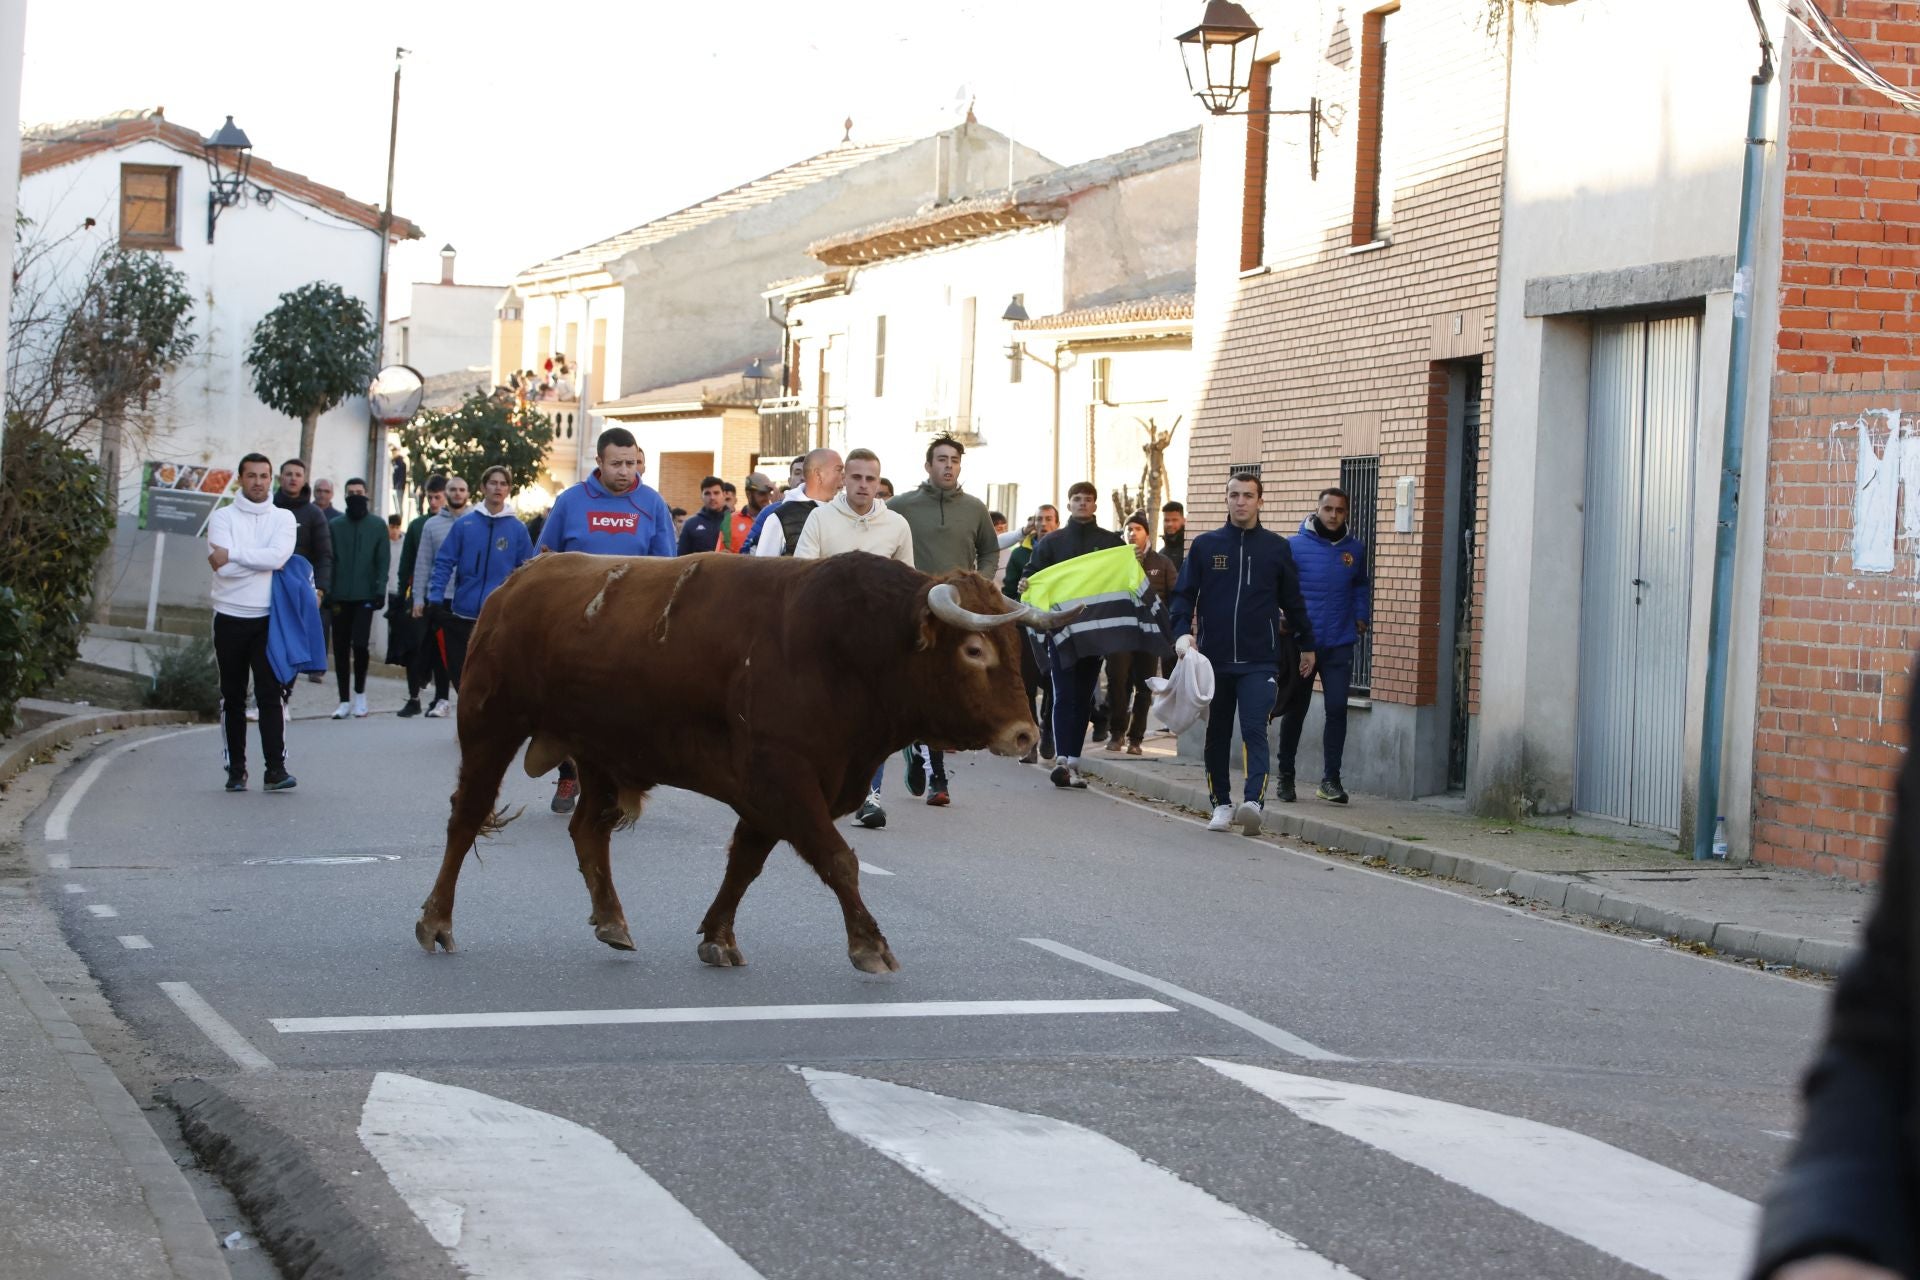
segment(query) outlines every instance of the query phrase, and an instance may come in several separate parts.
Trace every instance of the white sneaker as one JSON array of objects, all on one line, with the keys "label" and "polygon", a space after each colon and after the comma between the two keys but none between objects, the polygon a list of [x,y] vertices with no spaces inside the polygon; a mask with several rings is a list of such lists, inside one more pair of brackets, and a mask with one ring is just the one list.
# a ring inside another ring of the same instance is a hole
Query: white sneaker
[{"label": "white sneaker", "polygon": [[337,720],[348,718],[351,713],[352,707],[351,703],[347,701],[342,701],[330,718]]},{"label": "white sneaker", "polygon": [[450,713],[450,703],[443,698],[435,701],[424,714],[430,718],[446,718]]},{"label": "white sneaker", "polygon": [[1246,801],[1241,804],[1233,815],[1233,822],[1244,835],[1252,836],[1260,833],[1263,817],[1263,806],[1257,801]]},{"label": "white sneaker", "polygon": [[260,713],[257,705],[249,705],[245,711],[245,719],[250,722],[258,722],[260,718]]},{"label": "white sneaker", "polygon": [[1227,805],[1215,806],[1210,820],[1207,826],[1207,830],[1213,832],[1224,832],[1232,829],[1234,813],[1232,807]]},{"label": "white sneaker", "polygon": [[369,715],[369,710],[366,696],[363,692],[354,694],[352,701],[352,715],[356,718],[364,718]]}]

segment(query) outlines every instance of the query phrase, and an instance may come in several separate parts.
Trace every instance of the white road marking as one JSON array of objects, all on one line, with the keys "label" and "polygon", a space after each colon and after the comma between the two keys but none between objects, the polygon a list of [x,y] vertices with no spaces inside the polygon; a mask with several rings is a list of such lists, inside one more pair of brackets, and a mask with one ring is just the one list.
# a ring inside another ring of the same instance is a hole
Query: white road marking
[{"label": "white road marking", "polygon": [[75,883],[68,883],[63,885],[63,892],[71,895],[82,894],[88,891],[85,886]]},{"label": "white road marking", "polygon": [[861,860],[858,865],[861,872],[868,874],[883,876],[892,876],[896,873]]},{"label": "white road marking", "polygon": [[183,982],[161,982],[157,985],[206,1036],[245,1072],[272,1071],[274,1063],[252,1045],[237,1029],[210,1006],[190,984]]},{"label": "white road marking", "polygon": [[117,937],[123,948],[130,950],[139,950],[152,949],[152,943],[142,935],[122,935]]},{"label": "white road marking", "polygon": [[375,1076],[363,1109],[358,1135],[404,1200],[464,1272],[477,1276],[539,1276],[562,1280],[591,1280],[612,1275],[697,1280],[759,1280],[759,1274],[607,1138],[571,1121],[486,1094],[383,1071]]},{"label": "white road marking", "polygon": [[1024,942],[1083,965],[1138,984],[1212,1014],[1293,1056],[1322,1061],[1353,1061],[1350,1057],[1323,1048],[1228,1005],[1165,981],[1105,960],[1061,943],[1039,938],[1024,938]]},{"label": "white road marking", "polygon": [[1761,1130],[1764,1135],[1773,1137],[1783,1140],[1792,1141],[1796,1136],[1792,1133],[1787,1131],[1769,1130]]},{"label": "white road marking", "polygon": [[[87,792],[115,759],[149,744],[190,733],[206,732],[210,725],[150,736],[112,749],[93,759],[64,795],[50,814],[45,824],[44,835],[48,842],[67,840],[70,820]],[[65,868],[66,862],[55,863],[51,856],[49,864]]]},{"label": "white road marking", "polygon": [[115,907],[105,904],[91,904],[87,906],[88,912],[97,918],[116,918],[119,914]]},{"label": "white road marking", "polygon": [[1372,1087],[1202,1058],[1201,1062],[1280,1104],[1302,1118],[1368,1144],[1637,1267],[1672,1280],[1736,1280],[1746,1274],[1759,1219],[1759,1207],[1724,1190],[1582,1134],[1516,1117]]},{"label": "white road marking", "polygon": [[1176,1013],[1175,1008],[1153,1000],[1097,999],[1089,1000],[930,1001],[882,1003],[481,1012],[477,1013],[284,1018],[269,1020],[283,1034],[603,1025],[701,1023],[721,1022],[1122,1013]]},{"label": "white road marking", "polygon": [[55,870],[65,870],[70,869],[70,856],[63,853],[52,853],[47,855],[47,862],[50,869]]},{"label": "white road marking", "polygon": [[1102,1134],[1059,1120],[836,1072],[797,1068],[836,1126],[921,1178],[1054,1268],[1084,1280],[1156,1280],[1166,1276],[1259,1277],[1265,1280],[1328,1280],[1353,1274],[1266,1223],[1198,1188]]}]

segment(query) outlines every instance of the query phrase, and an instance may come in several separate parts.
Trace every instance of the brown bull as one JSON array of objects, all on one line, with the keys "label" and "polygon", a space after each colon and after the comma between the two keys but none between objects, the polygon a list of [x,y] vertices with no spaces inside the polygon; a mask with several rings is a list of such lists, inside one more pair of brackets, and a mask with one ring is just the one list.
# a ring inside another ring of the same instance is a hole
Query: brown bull
[{"label": "brown bull", "polygon": [[570,756],[578,765],[581,796],[569,829],[591,900],[595,937],[620,950],[633,945],[608,864],[611,831],[638,818],[645,793],[660,784],[696,791],[730,805],[738,815],[722,884],[700,927],[699,958],[717,967],[745,964],[733,927],[736,907],[777,842],[787,840],[838,896],[845,918],[850,959],[863,972],[893,971],[899,966],[859,893],[857,859],[834,825],[865,798],[873,774],[888,755],[914,742],[1020,757],[1038,738],[1022,687],[1015,620],[1044,628],[1067,619],[1008,603],[985,579],[967,572],[938,581],[890,560],[858,553],[809,562],[705,554],[680,560],[613,557],[547,554],[518,571],[488,599],[472,637],[459,700],[460,767],[441,870],[415,929],[421,947],[453,949],[452,915],[458,874],[477,836],[501,824],[495,809],[501,778],[524,743],[526,772],[541,777]]}]

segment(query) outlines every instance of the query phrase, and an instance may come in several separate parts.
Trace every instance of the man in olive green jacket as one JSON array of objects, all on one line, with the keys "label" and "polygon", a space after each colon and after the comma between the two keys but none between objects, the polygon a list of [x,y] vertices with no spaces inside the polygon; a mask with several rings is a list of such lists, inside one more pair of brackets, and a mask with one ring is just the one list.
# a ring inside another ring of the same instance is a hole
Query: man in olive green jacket
[{"label": "man in olive green jacket", "polygon": [[[372,516],[366,482],[356,477],[346,483],[346,511],[329,521],[334,555],[332,587],[327,601],[332,615],[333,650],[341,702],[332,719],[363,718],[369,713],[365,693],[372,619],[384,605],[391,547],[385,522]],[[351,657],[353,684],[349,700],[349,653]]]}]

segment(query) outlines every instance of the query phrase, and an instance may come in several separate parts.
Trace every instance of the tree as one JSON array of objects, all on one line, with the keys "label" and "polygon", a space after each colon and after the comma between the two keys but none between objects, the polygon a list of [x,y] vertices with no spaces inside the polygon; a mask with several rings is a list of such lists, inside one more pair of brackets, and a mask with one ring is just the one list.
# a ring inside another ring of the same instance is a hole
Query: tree
[{"label": "tree", "polygon": [[246,357],[255,394],[265,405],[302,423],[298,456],[311,466],[318,419],[349,396],[364,392],[373,374],[379,339],[365,305],[330,282],[314,282],[281,295],[276,306],[257,325]]},{"label": "tree", "polygon": [[423,478],[435,473],[463,477],[476,487],[481,472],[494,464],[508,467],[516,490],[536,482],[554,432],[548,419],[532,407],[518,406],[508,397],[474,392],[452,411],[424,410],[397,434],[412,476]]},{"label": "tree", "polygon": [[1150,536],[1157,539],[1159,535],[1160,509],[1165,488],[1165,453],[1183,418],[1178,418],[1164,431],[1158,428],[1156,419],[1135,417],[1135,421],[1147,432],[1147,442],[1141,447],[1146,457],[1138,491],[1125,486],[1112,492],[1117,514],[1116,521],[1122,529],[1134,510],[1143,510],[1147,517]]}]

